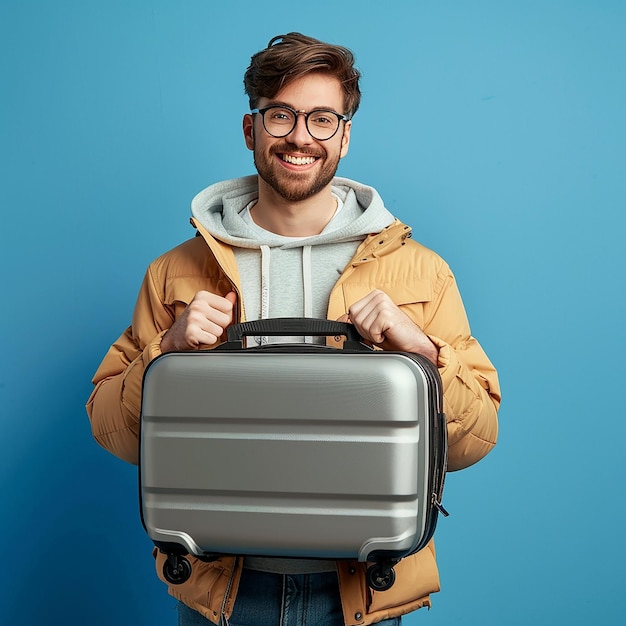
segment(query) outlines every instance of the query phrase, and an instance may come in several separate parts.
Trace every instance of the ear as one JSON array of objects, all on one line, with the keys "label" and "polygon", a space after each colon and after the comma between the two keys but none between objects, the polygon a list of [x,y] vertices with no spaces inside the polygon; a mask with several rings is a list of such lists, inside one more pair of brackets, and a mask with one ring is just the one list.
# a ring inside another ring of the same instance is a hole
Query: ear
[{"label": "ear", "polygon": [[254,150],[254,116],[251,114],[245,114],[243,118],[243,133],[246,145],[249,150]]},{"label": "ear", "polygon": [[350,136],[352,121],[350,121],[344,123],[344,129],[342,137],[341,144],[340,159],[346,156],[348,152],[350,140]]}]

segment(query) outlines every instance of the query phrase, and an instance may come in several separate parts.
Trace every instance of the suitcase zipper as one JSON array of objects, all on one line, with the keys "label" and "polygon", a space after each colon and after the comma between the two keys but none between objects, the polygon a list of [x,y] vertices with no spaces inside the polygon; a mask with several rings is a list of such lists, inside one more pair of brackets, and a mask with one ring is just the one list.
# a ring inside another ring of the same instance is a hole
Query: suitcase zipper
[{"label": "suitcase zipper", "polygon": [[438,497],[436,493],[432,493],[432,504],[438,511],[441,514],[445,517],[449,517],[449,512],[447,511]]},{"label": "suitcase zipper", "polygon": [[445,414],[443,410],[443,393],[439,376],[433,364],[425,358],[420,357],[416,360],[422,365],[422,370],[431,384],[430,402],[431,406],[436,407],[436,415],[431,433],[430,442],[433,458],[434,471],[432,473],[430,481],[431,497],[431,507],[427,514],[426,525],[427,531],[424,535],[430,538],[434,534],[438,512],[444,517],[448,517],[449,513],[445,508],[442,503],[446,471],[447,451],[447,426]]}]

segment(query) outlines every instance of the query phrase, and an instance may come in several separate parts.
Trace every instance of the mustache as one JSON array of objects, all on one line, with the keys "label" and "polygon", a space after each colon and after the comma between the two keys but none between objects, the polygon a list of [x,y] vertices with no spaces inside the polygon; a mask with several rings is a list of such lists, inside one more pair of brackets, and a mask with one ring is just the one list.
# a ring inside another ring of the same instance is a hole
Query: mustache
[{"label": "mustache", "polygon": [[316,149],[302,148],[288,142],[284,142],[280,144],[274,145],[270,148],[270,154],[296,153],[299,155],[303,156],[326,157],[326,152],[322,150]]}]

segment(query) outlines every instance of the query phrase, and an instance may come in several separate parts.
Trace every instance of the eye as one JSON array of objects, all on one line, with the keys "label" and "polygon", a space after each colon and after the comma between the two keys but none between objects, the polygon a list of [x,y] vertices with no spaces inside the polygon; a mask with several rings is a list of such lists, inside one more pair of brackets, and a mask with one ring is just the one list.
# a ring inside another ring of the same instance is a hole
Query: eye
[{"label": "eye", "polygon": [[325,127],[334,126],[337,122],[337,118],[335,114],[329,111],[315,111],[310,114],[310,122],[316,125]]},{"label": "eye", "polygon": [[287,109],[283,108],[272,108],[266,111],[266,115],[271,122],[280,123],[292,123],[294,118],[293,113]]}]

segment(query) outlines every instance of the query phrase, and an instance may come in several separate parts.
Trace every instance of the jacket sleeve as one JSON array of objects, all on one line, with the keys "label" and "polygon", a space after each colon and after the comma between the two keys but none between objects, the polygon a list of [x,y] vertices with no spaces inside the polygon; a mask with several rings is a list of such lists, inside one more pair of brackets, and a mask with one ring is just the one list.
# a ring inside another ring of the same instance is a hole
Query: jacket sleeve
[{"label": "jacket sleeve", "polygon": [[448,469],[452,471],[465,468],[483,458],[495,445],[498,431],[497,414],[501,398],[497,373],[477,340],[472,336],[463,303],[453,274],[445,264],[439,276],[435,297],[425,308],[424,330],[439,349],[439,360],[438,365],[444,388],[444,410],[447,418],[449,450]]},{"label": "jacket sleeve", "polygon": [[132,324],[111,347],[93,377],[94,388],[86,407],[91,423],[93,435],[98,443],[115,455],[130,463],[138,464],[138,436],[141,402],[141,387],[145,368],[160,352],[160,340],[174,320],[173,312],[163,302],[149,269],[142,284],[134,312]]}]

